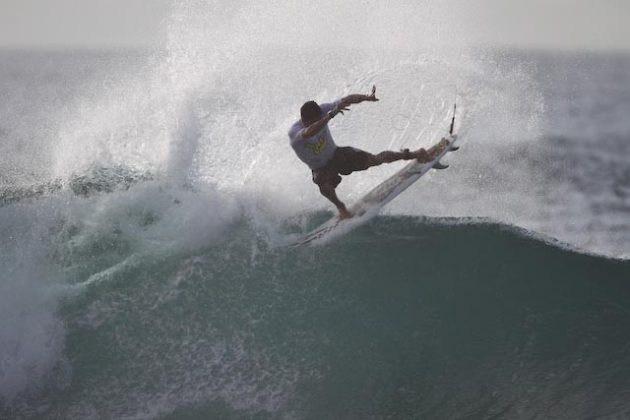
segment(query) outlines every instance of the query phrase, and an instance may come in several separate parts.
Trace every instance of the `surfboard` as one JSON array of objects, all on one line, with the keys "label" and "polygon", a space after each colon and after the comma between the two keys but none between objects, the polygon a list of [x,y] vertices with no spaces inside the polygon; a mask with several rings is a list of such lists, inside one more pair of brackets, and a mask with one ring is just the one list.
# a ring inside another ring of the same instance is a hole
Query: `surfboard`
[{"label": "surfboard", "polygon": [[442,163],[441,159],[449,152],[459,150],[456,145],[457,135],[453,132],[455,120],[455,112],[455,106],[448,136],[442,138],[438,144],[429,149],[430,153],[434,154],[434,158],[428,162],[413,161],[367,193],[348,209],[354,216],[348,219],[340,219],[339,216],[335,216],[301,237],[290,245],[295,247],[323,244],[365,223],[376,215],[387,204],[432,169],[440,170],[448,168],[448,165]]}]

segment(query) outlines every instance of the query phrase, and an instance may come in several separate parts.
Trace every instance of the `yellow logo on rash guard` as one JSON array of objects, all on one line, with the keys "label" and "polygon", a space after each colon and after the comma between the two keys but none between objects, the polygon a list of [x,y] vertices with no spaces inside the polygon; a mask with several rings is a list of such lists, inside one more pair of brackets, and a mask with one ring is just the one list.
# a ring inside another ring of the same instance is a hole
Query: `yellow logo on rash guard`
[{"label": "yellow logo on rash guard", "polygon": [[310,150],[313,154],[319,155],[326,146],[326,140],[324,137],[320,137],[318,140],[311,144],[307,143],[305,145],[306,148]]}]

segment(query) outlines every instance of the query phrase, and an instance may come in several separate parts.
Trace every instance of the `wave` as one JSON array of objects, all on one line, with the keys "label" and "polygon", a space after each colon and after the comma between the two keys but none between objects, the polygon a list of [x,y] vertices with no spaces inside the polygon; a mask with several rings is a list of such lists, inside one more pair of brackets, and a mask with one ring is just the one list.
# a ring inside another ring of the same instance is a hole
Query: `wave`
[{"label": "wave", "polygon": [[[270,245],[244,220],[232,225],[221,244],[194,248],[144,249],[140,259],[133,252],[99,271],[100,281],[81,284],[82,292],[65,300],[59,311],[66,327],[66,356],[72,364],[72,381],[57,371],[57,377],[23,396],[22,415],[70,418],[88,417],[101,410],[114,417],[155,418],[274,418],[493,417],[594,417],[628,412],[630,362],[622,332],[629,326],[630,263],[575,253],[498,224],[382,216],[327,246],[295,249]],[[79,255],[76,251],[64,261],[68,270],[75,264],[97,266],[105,252]],[[2,414],[13,413],[0,405]]]}]

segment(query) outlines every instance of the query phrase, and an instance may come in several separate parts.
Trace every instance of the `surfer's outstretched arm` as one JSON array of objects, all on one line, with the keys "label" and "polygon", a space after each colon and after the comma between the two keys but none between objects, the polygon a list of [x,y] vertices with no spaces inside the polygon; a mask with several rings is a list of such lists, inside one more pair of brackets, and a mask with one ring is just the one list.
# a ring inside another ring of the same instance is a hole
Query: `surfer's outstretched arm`
[{"label": "surfer's outstretched arm", "polygon": [[319,119],[307,124],[303,122],[307,127],[302,131],[302,137],[310,137],[321,130],[335,115],[344,111],[348,110],[345,106],[340,103],[332,110],[328,112],[323,114]]},{"label": "surfer's outstretched arm", "polygon": [[331,114],[323,114],[321,118],[313,123],[307,126],[302,132],[302,136],[305,138],[310,137],[321,130],[332,118],[334,116]]},{"label": "surfer's outstretched arm", "polygon": [[379,99],[375,97],[375,89],[376,91],[375,84],[372,89],[371,94],[367,95],[361,94],[352,94],[342,98],[340,101],[340,107],[346,107],[353,104],[357,104],[366,101],[370,101],[375,102],[379,100]]},{"label": "surfer's outstretched arm", "polygon": [[340,201],[336,194],[335,188],[329,185],[323,185],[325,186],[320,186],[320,190],[321,194],[333,203],[338,209],[340,218],[343,219],[352,217],[352,215],[347,209],[344,203]]}]

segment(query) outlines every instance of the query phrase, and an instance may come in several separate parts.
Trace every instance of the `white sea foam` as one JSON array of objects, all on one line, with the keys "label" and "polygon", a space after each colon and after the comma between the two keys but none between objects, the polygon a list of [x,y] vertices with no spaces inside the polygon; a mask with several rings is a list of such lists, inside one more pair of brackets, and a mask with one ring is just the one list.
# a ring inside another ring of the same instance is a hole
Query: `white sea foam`
[{"label": "white sea foam", "polygon": [[10,401],[29,386],[44,379],[49,370],[60,360],[64,345],[64,326],[57,314],[57,300],[59,296],[52,287],[58,279],[51,269],[47,259],[48,250],[47,229],[54,229],[54,215],[48,211],[49,202],[45,201],[33,206],[21,205],[0,209],[0,231],[3,237],[0,249],[0,401]]}]

